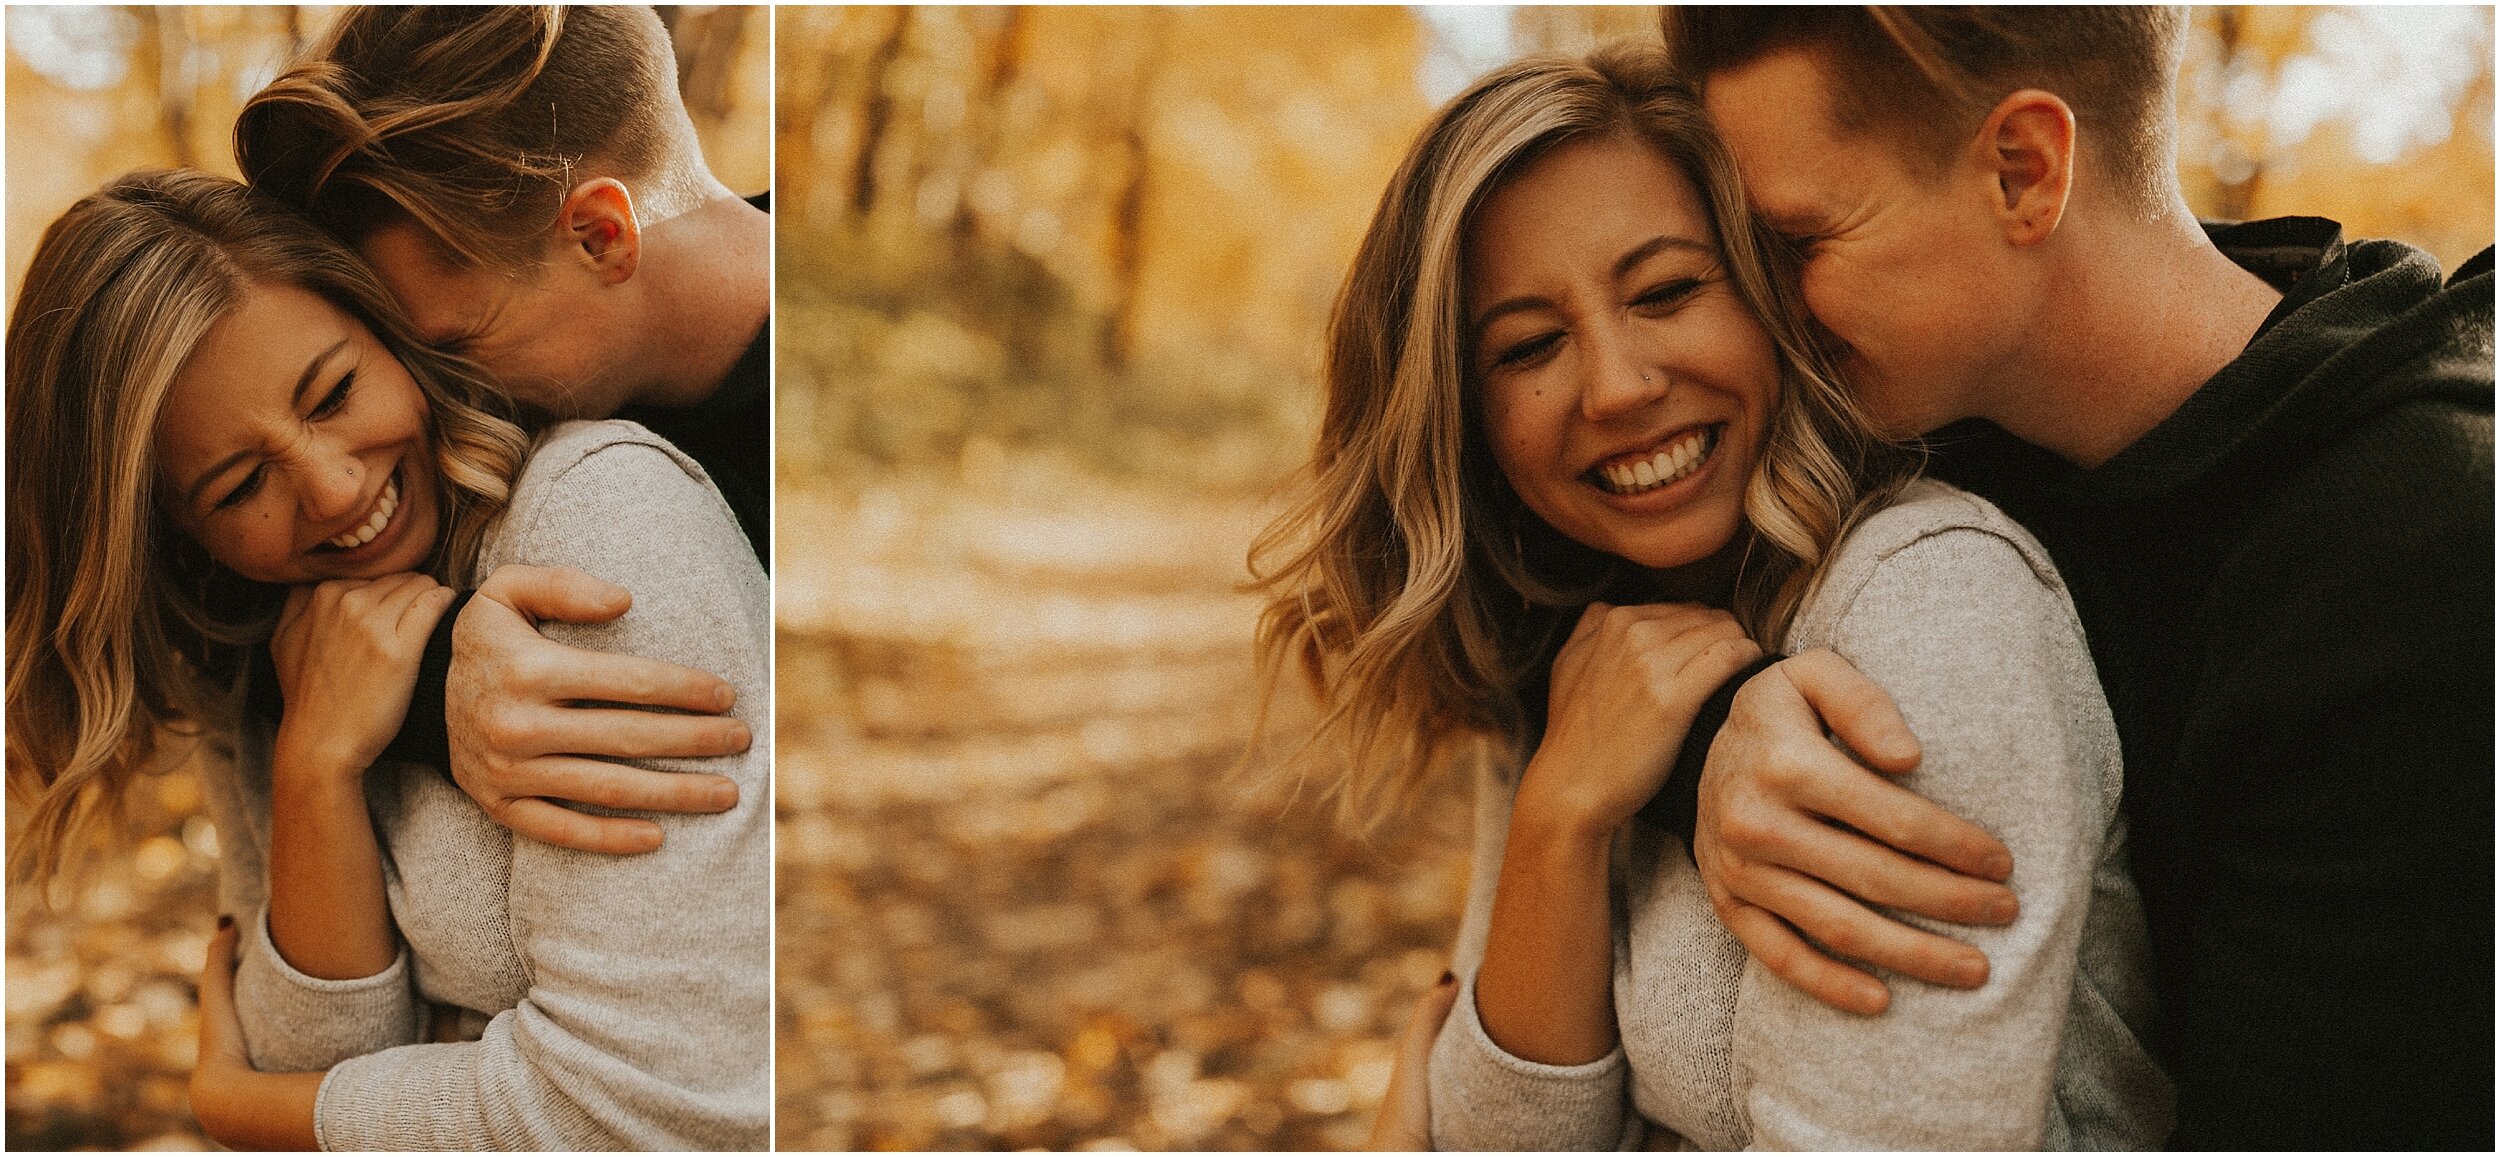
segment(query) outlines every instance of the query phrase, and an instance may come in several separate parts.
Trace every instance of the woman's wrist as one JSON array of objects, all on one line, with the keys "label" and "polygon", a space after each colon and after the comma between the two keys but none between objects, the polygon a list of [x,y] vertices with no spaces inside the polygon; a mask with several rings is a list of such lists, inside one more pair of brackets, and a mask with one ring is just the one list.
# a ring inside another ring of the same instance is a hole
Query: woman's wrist
[{"label": "woman's wrist", "polygon": [[358,784],[372,760],[352,745],[322,738],[291,733],[282,723],[272,751],[273,778],[300,784]]},{"label": "woman's wrist", "polygon": [[1602,865],[1611,850],[1613,834],[1620,823],[1607,823],[1603,816],[1582,805],[1565,802],[1530,805],[1524,791],[1515,803],[1506,838],[1505,857],[1541,874],[1571,879],[1583,876],[1590,865]]},{"label": "woman's wrist", "polygon": [[319,1148],[315,1118],[320,1086],[326,1073],[261,1073],[245,1067],[219,1065],[196,1075],[190,1088],[193,1112],[208,1137],[233,1150],[304,1151]]},{"label": "woman's wrist", "polygon": [[1524,836],[1552,849],[1604,850],[1631,813],[1584,775],[1574,774],[1577,769],[1540,752],[1525,768],[1514,802],[1510,831],[1514,840]]}]

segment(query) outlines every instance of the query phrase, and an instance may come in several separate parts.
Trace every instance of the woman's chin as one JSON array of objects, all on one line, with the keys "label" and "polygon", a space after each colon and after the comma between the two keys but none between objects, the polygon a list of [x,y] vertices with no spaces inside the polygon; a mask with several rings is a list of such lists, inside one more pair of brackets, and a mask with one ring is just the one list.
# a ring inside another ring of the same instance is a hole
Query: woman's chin
[{"label": "woman's chin", "polygon": [[1741,511],[1731,504],[1724,510],[1683,509],[1667,520],[1607,518],[1602,541],[1587,544],[1649,570],[1670,571],[1712,560],[1734,543],[1742,523]]}]

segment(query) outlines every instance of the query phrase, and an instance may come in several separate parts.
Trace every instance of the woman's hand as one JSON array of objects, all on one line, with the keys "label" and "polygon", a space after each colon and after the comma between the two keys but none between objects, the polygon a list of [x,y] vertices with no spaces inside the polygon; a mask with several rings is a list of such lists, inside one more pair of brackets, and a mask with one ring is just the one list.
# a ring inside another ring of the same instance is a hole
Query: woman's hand
[{"label": "woman's hand", "polygon": [[277,742],[281,765],[349,778],[360,776],[396,735],[404,719],[426,641],[456,593],[423,574],[410,573],[369,580],[337,580],[291,589],[271,645],[285,706]]},{"label": "woman's hand", "polygon": [[1559,824],[1586,838],[1606,837],[1645,805],[1662,785],[1704,699],[1762,653],[1726,611],[1689,604],[1615,606],[1597,602],[1587,608],[1553,665],[1546,734],[1523,776],[1515,808],[1538,819]]},{"label": "woman's hand", "polygon": [[1548,1065],[1581,1065],[1604,1059],[1618,1044],[1612,999],[1612,917],[1608,899],[1608,851],[1615,831],[1657,792],[1704,699],[1761,653],[1727,613],[1693,605],[1590,605],[1554,663],[1547,730],[1515,794],[1490,921],[1485,957],[1475,979],[1476,1011],[1488,1037],[1512,1056]]},{"label": "woman's hand", "polygon": [[211,942],[199,987],[199,1057],[188,1086],[193,1113],[210,1138],[234,1150],[308,1150],[318,1148],[313,1120],[322,1073],[262,1074],[251,1067],[234,998],[238,932],[230,917],[220,917],[220,929]]},{"label": "woman's hand", "polygon": [[1459,989],[1455,976],[1445,971],[1439,981],[1417,999],[1403,1034],[1388,1089],[1366,1144],[1368,1150],[1410,1152],[1431,1150],[1428,1068],[1432,1051],[1444,1022],[1453,1008]]},{"label": "woman's hand", "polygon": [[316,978],[342,980],[372,976],[389,967],[399,952],[384,893],[380,855],[366,807],[362,775],[395,736],[405,717],[426,641],[455,594],[425,575],[410,573],[369,580],[337,580],[291,590],[271,644],[285,705],[273,758],[268,920],[272,943],[291,966]]}]

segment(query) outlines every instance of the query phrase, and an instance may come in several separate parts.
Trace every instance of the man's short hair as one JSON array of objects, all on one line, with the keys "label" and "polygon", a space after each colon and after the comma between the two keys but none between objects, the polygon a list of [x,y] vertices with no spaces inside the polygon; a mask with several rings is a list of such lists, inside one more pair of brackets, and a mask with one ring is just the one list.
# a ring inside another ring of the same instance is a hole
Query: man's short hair
[{"label": "man's short hair", "polygon": [[236,123],[237,161],[249,183],[352,241],[389,221],[412,218],[462,264],[513,268],[529,265],[586,158],[631,180],[670,160],[675,61],[665,29],[651,8],[611,6],[359,6],[346,9],[325,44],[248,101]]},{"label": "man's short hair", "polygon": [[2130,204],[2153,211],[2169,203],[2175,189],[2175,79],[2184,48],[2185,8],[2110,6],[1951,7],[1669,6],[1661,9],[1661,28],[1676,67],[1697,80],[1792,47],[1824,53],[1833,77],[1836,127],[1849,134],[1877,130],[1914,145],[1912,159],[1928,172],[1941,172],[2002,97],[2021,88],[2056,92],[2075,111],[2079,140],[2108,164],[2116,193]]}]

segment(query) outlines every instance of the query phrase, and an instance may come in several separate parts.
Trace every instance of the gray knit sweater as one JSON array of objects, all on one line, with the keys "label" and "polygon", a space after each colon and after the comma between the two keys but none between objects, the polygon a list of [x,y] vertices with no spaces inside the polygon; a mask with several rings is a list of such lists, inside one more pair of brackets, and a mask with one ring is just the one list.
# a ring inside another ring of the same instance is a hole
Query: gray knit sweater
[{"label": "gray knit sweater", "polygon": [[383,848],[387,898],[405,948],[384,973],[345,982],[310,978],[287,965],[268,939],[265,908],[270,786],[265,746],[210,786],[221,849],[221,904],[246,930],[237,979],[238,1006],[253,1062],[261,1071],[328,1071],[317,1100],[316,1129],[324,1149],[763,1149],[769,1122],[770,713],[768,583],[731,513],[695,463],[635,423],[607,421],[564,423],[546,436],[517,484],[512,506],[481,554],[478,577],[505,563],[575,567],[631,589],[633,609],[610,625],[545,624],[549,638],[601,650],[650,656],[718,673],[732,682],[755,744],[734,760],[647,761],[643,767],[720,772],[739,782],[740,804],[724,815],[655,816],[666,832],[662,850],[623,858],[576,852],[513,837],[436,768],[380,766],[367,773],[367,797]]},{"label": "gray knit sweater", "polygon": [[1489,769],[1479,776],[1474,880],[1456,955],[1464,987],[1433,1051],[1430,1086],[1434,1144],[1441,1149],[1585,1149],[1639,1147],[1834,1149],[2153,1148],[2172,1125],[2171,1085],[2138,1042],[2152,1012],[2145,925],[2126,861],[2117,739],[2070,599],[2046,555],[2027,533],[1982,499],[1926,479],[1849,535],[1782,643],[1787,652],[1830,646],[1892,694],[1925,752],[1906,785],[1994,833],[2013,850],[2020,918],[2004,929],[1945,929],[1989,954],[1992,976],[1980,990],[1949,990],[1887,973],[1894,1003],[1874,1019],[1833,1011],[1768,973],[1718,923],[1682,841],[1635,823],[1616,841],[1613,877],[1615,1007],[1622,1047],[1581,1066],[1546,1066],[1508,1055],[1490,1040],[1475,1012],[1473,977],[1482,957],[1515,785]]}]

